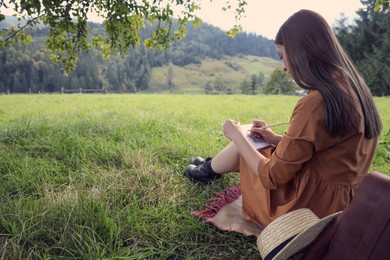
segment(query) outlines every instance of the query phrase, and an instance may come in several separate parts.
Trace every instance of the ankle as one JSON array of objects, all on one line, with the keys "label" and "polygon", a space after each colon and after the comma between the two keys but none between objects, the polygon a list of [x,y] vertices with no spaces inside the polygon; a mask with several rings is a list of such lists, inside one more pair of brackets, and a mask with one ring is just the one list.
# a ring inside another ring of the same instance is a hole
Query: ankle
[{"label": "ankle", "polygon": [[214,162],[213,160],[209,160],[207,163],[207,169],[214,174],[216,174],[220,175],[222,173],[217,172],[213,169],[215,169],[213,166],[213,162]]}]

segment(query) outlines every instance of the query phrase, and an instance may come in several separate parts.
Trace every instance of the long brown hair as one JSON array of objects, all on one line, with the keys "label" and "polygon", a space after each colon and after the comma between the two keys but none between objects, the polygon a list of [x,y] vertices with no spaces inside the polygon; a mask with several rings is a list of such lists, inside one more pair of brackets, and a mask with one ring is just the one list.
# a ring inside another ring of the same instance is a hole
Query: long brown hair
[{"label": "long brown hair", "polygon": [[[317,13],[309,10],[300,10],[291,16],[280,28],[275,39],[275,43],[284,46],[290,73],[295,81],[301,88],[311,90],[318,90],[323,97],[325,106],[327,131],[333,136],[345,134],[350,123],[357,128],[359,114],[355,108],[351,91],[355,93],[360,103],[363,114],[365,127],[365,138],[371,138],[376,137],[380,134],[382,127],[381,121],[370,91],[363,79],[359,74],[347,56],[329,25],[323,17]],[[341,78],[343,81],[346,89],[343,89],[339,82]]]}]

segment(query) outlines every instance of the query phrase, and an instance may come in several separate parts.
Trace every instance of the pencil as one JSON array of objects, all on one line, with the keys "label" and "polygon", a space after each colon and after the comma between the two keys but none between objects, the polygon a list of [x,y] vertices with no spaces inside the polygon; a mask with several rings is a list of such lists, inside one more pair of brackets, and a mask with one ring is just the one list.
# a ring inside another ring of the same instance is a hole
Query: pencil
[{"label": "pencil", "polygon": [[[283,125],[291,123],[288,121],[289,122],[285,122],[273,124],[261,127],[259,128],[264,129],[265,129],[273,127]],[[250,131],[251,131],[251,129],[247,130]]]}]

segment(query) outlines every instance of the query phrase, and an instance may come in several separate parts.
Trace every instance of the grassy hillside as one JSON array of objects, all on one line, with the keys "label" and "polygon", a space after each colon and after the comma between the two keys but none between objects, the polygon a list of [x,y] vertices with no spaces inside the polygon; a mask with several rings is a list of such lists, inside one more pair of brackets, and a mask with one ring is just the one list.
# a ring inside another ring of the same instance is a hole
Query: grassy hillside
[{"label": "grassy hillside", "polygon": [[[175,90],[178,91],[198,91],[203,92],[204,85],[209,81],[213,81],[215,77],[218,73],[222,75],[223,79],[227,85],[234,88],[238,87],[245,78],[249,80],[252,74],[258,75],[260,71],[266,75],[266,81],[274,69],[282,66],[280,61],[271,58],[252,56],[238,56],[236,57],[227,57],[222,60],[204,59],[201,64],[191,64],[184,67],[173,66]],[[167,76],[168,66],[153,68],[152,73],[152,77],[148,91],[154,92],[167,91]]]}]

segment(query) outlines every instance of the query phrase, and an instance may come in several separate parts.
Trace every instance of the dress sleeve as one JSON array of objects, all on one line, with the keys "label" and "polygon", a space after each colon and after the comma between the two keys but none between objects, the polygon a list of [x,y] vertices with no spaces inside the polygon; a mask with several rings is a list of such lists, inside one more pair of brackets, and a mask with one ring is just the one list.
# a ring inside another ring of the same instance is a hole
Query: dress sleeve
[{"label": "dress sleeve", "polygon": [[319,93],[311,93],[300,100],[299,100],[292,114],[288,131],[283,136],[281,141],[276,148],[273,154],[268,158],[261,160],[258,166],[258,171],[259,177],[264,187],[268,189],[274,189],[292,180],[297,173],[301,171],[305,167],[307,167],[306,163],[311,159],[316,149],[315,139],[321,129],[325,129],[324,118],[324,112],[322,99]]}]

